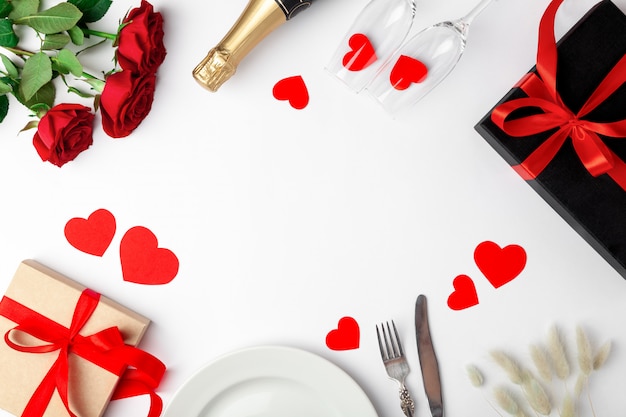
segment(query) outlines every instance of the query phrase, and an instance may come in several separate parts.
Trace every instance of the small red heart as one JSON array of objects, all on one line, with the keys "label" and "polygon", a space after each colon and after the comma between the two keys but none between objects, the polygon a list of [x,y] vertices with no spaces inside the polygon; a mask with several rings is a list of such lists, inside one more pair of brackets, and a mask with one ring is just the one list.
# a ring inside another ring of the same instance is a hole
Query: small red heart
[{"label": "small red heart", "polygon": [[345,350],[358,349],[360,342],[360,332],[358,324],[354,318],[350,317],[342,317],[338,323],[338,328],[330,331],[326,337],[326,345],[333,350]]},{"label": "small red heart", "polygon": [[308,89],[302,77],[298,75],[298,76],[287,77],[277,82],[273,88],[273,96],[278,100],[288,100],[292,107],[299,110],[304,108],[308,105],[309,99]]},{"label": "small red heart", "polygon": [[473,280],[466,275],[458,275],[453,281],[454,292],[452,292],[448,298],[448,306],[454,310],[460,310],[468,308],[478,304],[479,302],[477,292]]},{"label": "small red heart", "polygon": [[67,240],[72,246],[81,251],[96,256],[102,256],[110,244],[114,236],[116,229],[116,220],[112,213],[105,209],[98,209],[89,215],[87,219],[77,217],[69,220],[66,224],[64,229],[64,233]]},{"label": "small red heart", "polygon": [[509,245],[503,248],[491,241],[486,241],[479,244],[474,251],[474,257],[476,264],[481,271],[492,285],[496,288],[498,288],[516,278],[524,268],[526,263],[527,257],[525,250],[520,245]]},{"label": "small red heart", "polygon": [[123,237],[120,244],[120,257],[122,269],[122,273],[124,281],[149,285],[158,285],[168,283],[174,279],[178,272],[179,267],[179,263],[178,259],[174,253],[168,249],[158,247],[158,242],[156,237],[148,228],[137,226],[128,230]]},{"label": "small red heart", "polygon": [[351,49],[352,50],[344,55],[342,63],[349,71],[359,71],[364,69],[376,61],[377,57],[374,48],[369,39],[365,34],[357,33],[350,37],[348,44]]},{"label": "small red heart", "polygon": [[392,69],[390,76],[390,81],[393,87],[398,90],[405,90],[413,83],[422,83],[426,78],[428,73],[428,69],[425,64],[418,60],[409,56],[401,55]]}]

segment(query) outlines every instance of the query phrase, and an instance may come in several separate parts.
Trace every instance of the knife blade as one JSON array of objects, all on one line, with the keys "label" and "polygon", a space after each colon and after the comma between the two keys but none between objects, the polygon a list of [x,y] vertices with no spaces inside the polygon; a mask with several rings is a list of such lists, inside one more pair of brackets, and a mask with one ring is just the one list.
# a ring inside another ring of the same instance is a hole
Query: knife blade
[{"label": "knife blade", "polygon": [[438,363],[431,337],[428,318],[427,305],[427,298],[423,295],[419,295],[416,302],[415,311],[415,323],[417,344],[417,348],[422,374],[423,382],[431,413],[433,417],[443,417],[444,413],[440,375]]}]

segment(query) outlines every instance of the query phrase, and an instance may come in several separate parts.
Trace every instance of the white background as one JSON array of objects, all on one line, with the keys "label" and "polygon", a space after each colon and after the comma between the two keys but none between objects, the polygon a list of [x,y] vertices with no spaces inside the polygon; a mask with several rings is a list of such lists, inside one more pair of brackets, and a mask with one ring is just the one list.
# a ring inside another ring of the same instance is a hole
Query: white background
[{"label": "white background", "polygon": [[[418,416],[428,415],[415,348],[412,308],[420,292],[428,296],[432,335],[441,367],[446,414],[451,417],[497,415],[484,398],[491,398],[490,387],[482,391],[471,386],[464,371],[468,363],[478,364],[492,383],[502,375],[489,359],[489,350],[504,348],[528,364],[528,344],[543,341],[551,324],[559,325],[572,342],[575,327],[580,324],[588,331],[594,347],[611,338],[614,348],[608,364],[590,382],[597,416],[616,416],[626,403],[621,391],[625,361],[623,319],[626,309],[626,282],[584,241],[495,153],[472,128],[535,62],[538,22],[549,0],[497,0],[474,21],[465,54],[451,76],[403,117],[394,121],[368,96],[352,92],[323,69],[367,0],[318,0],[312,7],[272,33],[241,64],[236,75],[215,94],[201,89],[191,77],[191,70],[225,34],[247,1],[152,1],[164,17],[168,55],[160,70],[153,112],[129,138],[113,140],[96,127],[94,146],[61,169],[40,160],[31,144],[32,131],[17,134],[29,117],[15,102],[0,130],[0,192],[2,197],[0,223],[0,289],[6,288],[21,259],[33,258],[154,320],[141,346],[164,361],[169,369],[159,391],[166,404],[192,374],[214,358],[235,349],[266,344],[290,345],[317,353],[345,369],[363,388],[382,417],[401,416],[395,386],[385,375],[376,344],[374,324],[393,318],[401,332],[412,370],[407,383],[417,401]],[[152,229],[162,246],[174,250],[180,261],[180,273],[170,285],[149,287],[122,281],[118,245],[125,230],[138,224]],[[528,265],[517,279],[496,290],[487,282],[473,262],[473,249],[484,240],[524,246],[528,255]],[[63,233],[64,224],[73,217],[86,217],[97,208],[108,208],[117,218],[118,232],[103,258],[85,254],[68,245]],[[428,25],[462,16],[473,6],[473,0],[420,1],[411,35]],[[325,346],[325,336],[343,316],[353,316],[361,326],[360,349],[334,352]],[[272,97],[272,87],[279,79],[301,74],[310,90],[310,105],[299,111]],[[458,273],[472,276],[481,304],[462,311],[453,311],[445,303]],[[566,0],[558,15],[559,37],[595,2],[587,0]],[[112,402],[106,417],[145,415],[147,398]],[[139,3],[117,0],[106,19],[94,28],[112,30],[120,16]],[[582,415],[591,415],[585,401]],[[626,0],[615,1],[625,11]]]}]

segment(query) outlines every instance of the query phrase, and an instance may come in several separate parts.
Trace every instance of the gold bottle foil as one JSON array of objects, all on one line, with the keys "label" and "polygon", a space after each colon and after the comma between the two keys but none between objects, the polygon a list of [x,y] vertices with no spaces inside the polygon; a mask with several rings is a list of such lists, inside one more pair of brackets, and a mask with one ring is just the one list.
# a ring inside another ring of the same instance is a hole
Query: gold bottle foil
[{"label": "gold bottle foil", "polygon": [[193,71],[193,76],[199,84],[208,90],[214,92],[235,73],[237,67],[241,61],[262,39],[287,20],[284,12],[278,5],[275,0],[250,0],[237,21],[226,35],[207,55]]}]

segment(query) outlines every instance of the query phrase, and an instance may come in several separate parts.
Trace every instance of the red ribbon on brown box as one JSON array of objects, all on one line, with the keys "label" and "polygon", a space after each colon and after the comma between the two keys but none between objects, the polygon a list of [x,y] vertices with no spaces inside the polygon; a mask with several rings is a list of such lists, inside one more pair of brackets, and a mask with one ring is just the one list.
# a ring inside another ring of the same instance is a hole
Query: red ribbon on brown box
[{"label": "red ribbon on brown box", "polygon": [[[0,302],[0,314],[18,325],[5,333],[4,342],[13,349],[22,352],[37,354],[59,351],[58,357],[33,394],[22,414],[23,417],[42,417],[56,389],[70,416],[77,417],[69,408],[68,389],[71,369],[69,363],[69,354],[75,354],[116,375],[121,378],[111,399],[122,399],[146,394],[150,396],[150,404],[149,417],[158,417],[162,410],[162,400],[155,392],[165,371],[165,365],[155,357],[133,346],[125,344],[118,327],[110,327],[88,336],[81,336],[79,332],[92,315],[100,300],[100,294],[86,288],[81,294],[75,309],[70,327],[66,327],[5,296]],[[48,343],[40,345],[29,346],[14,342],[12,336],[20,331]]]}]

